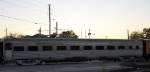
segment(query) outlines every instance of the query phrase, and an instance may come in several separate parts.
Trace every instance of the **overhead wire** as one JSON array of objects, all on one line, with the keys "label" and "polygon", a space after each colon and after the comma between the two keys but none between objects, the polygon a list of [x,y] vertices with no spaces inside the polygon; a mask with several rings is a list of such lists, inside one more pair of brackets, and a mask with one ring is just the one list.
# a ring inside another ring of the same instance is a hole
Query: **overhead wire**
[{"label": "overhead wire", "polygon": [[[69,17],[70,18],[69,16],[65,14],[61,11],[56,8],[52,5],[50,6],[53,7],[59,12],[60,12],[65,15]],[[43,3],[36,0],[32,0],[35,2],[42,4],[46,4],[47,3]],[[49,5],[48,3],[47,5]],[[51,8],[51,10],[52,10],[52,9]]]},{"label": "overhead wire", "polygon": [[57,14],[52,14],[59,17],[57,18],[60,18],[64,20],[64,19],[67,20],[71,18],[64,16],[66,15],[62,15],[59,11],[55,11],[54,9],[50,10],[52,11]]},{"label": "overhead wire", "polygon": [[36,5],[29,3],[21,0],[17,0],[19,1],[23,3],[24,3],[34,6],[42,8],[46,8],[44,7],[43,7]]},{"label": "overhead wire", "polygon": [[[17,20],[28,22],[36,24],[48,25],[47,24],[35,22],[31,21],[18,18],[8,16],[2,15],[0,15],[1,17],[5,17]],[[37,10],[25,7],[18,5],[5,1],[3,1],[3,2],[13,5],[21,7],[32,10],[37,11]],[[51,26],[55,28],[52,24]],[[28,28],[30,29],[34,28],[33,26],[32,28]],[[4,11],[5,11],[5,10],[1,10]],[[35,4],[34,6],[36,6]],[[14,11],[13,13],[15,13]],[[22,13],[21,15],[23,15]],[[2,1],[3,0],[1,0],[1,1]],[[25,2],[24,1],[24,3],[25,3]],[[44,7],[43,6],[43,8],[44,8]],[[7,12],[8,11],[6,11],[6,12]],[[27,29],[26,28],[26,30],[27,30]],[[19,29],[19,31],[20,31],[20,30]]]},{"label": "overhead wire", "polygon": [[[41,23],[29,21],[27,20],[20,19],[12,17],[1,15],[0,16],[9,18],[17,20],[24,21],[36,24],[49,25],[47,24]],[[54,29],[56,27],[52,25],[51,25]]]},{"label": "overhead wire", "polygon": [[72,19],[70,17],[66,17],[66,16],[61,14],[59,11],[55,11],[54,9],[50,10],[55,13],[53,14],[52,12],[52,14],[58,18],[62,19],[63,20],[67,20]]},{"label": "overhead wire", "polygon": [[[56,8],[54,6],[52,6],[54,8],[52,11],[54,11],[60,14],[60,15],[62,15],[63,17],[66,17],[70,19],[72,19],[72,17],[69,16]],[[80,22],[77,21],[74,21],[74,20],[72,21],[73,24],[79,24],[80,23],[81,24]],[[63,18],[64,20],[65,18]],[[56,9],[54,10],[54,9]],[[56,10],[56,11],[55,10]],[[57,11],[58,11],[58,12]],[[61,13],[61,14],[60,13]]]},{"label": "overhead wire", "polygon": [[[39,7],[43,8],[45,8],[37,5],[34,5],[24,1],[19,0],[17,1],[23,2],[27,4],[28,4]],[[34,0],[35,2],[40,3],[42,2],[40,2]],[[51,25],[54,29],[56,27],[52,25]],[[43,4],[45,4],[44,2]],[[47,3],[46,5],[48,5]]]},{"label": "overhead wire", "polygon": [[29,8],[22,6],[11,3],[3,0],[0,0],[0,1],[13,5],[20,7],[31,10],[39,12],[44,12],[39,10]]},{"label": "overhead wire", "polygon": [[35,26],[30,28],[19,30],[17,30],[17,32],[26,31],[32,29],[37,28],[37,26]]},{"label": "overhead wire", "polygon": [[0,16],[9,18],[22,21],[28,22],[36,24],[48,25],[47,24],[34,22],[27,20],[20,19],[8,16],[2,15],[0,15]]},{"label": "overhead wire", "polygon": [[[34,0],[32,1],[42,4],[46,4],[46,3],[41,2]],[[47,5],[48,5],[49,4],[47,4]]]},{"label": "overhead wire", "polygon": [[[0,0],[0,1],[13,5],[25,8],[31,10],[38,12],[39,10],[29,8],[22,6],[11,3],[3,0]],[[20,2],[24,2],[24,3],[26,2],[22,1]],[[25,14],[21,14],[19,15],[23,15]],[[42,17],[37,17],[40,18]],[[47,9],[48,11],[48,8]],[[3,9],[3,11],[4,11],[4,10]],[[13,13],[14,13],[14,12],[13,11]]]},{"label": "overhead wire", "polygon": [[59,18],[55,20],[60,20],[58,19],[63,20],[69,20],[57,14],[53,14],[53,16],[56,16],[54,17]]},{"label": "overhead wire", "polygon": [[[17,6],[21,7],[35,11],[38,11],[34,9],[32,9],[18,5],[8,2],[1,0],[2,1],[6,3],[7,3]],[[1,15],[1,16],[10,18],[23,21],[34,23],[36,24],[36,22],[32,22],[27,20],[19,19],[7,16]],[[64,17],[65,16],[69,18],[70,18],[70,17],[57,9],[58,12],[63,13],[61,14],[60,15],[64,14],[62,15],[64,15],[63,18],[61,19],[65,19],[68,20],[65,18]],[[37,1],[34,0],[35,2],[40,3],[42,3]],[[28,2],[21,1],[22,2],[26,3]],[[41,4],[45,4],[47,3],[43,3]],[[34,6],[36,6],[35,4]],[[54,25],[53,27],[55,27]],[[29,4],[30,3],[28,3],[28,4]],[[32,5],[32,4],[31,3],[31,5]],[[53,7],[53,6],[52,5],[52,7]],[[41,23],[40,22],[40,24],[41,24]],[[75,22],[75,24],[76,24],[76,23]],[[51,26],[52,26],[52,25],[51,24]],[[19,0],[19,1],[20,1],[20,0]]]},{"label": "overhead wire", "polygon": [[[33,0],[33,1],[41,4],[46,4],[46,3],[43,3],[36,0]],[[71,18],[65,14],[61,12],[62,14],[61,15],[64,14],[66,17]],[[57,9],[59,12],[55,11],[56,12],[59,13],[61,11]],[[63,18],[60,19],[65,19],[63,15]],[[51,25],[52,26],[55,28],[55,26]],[[51,5],[51,7],[54,7]],[[52,8],[51,11],[53,11]],[[59,19],[61,16],[59,16]],[[68,20],[67,18],[66,20]],[[19,0],[20,1],[20,0]],[[47,4],[48,5],[48,4]]]},{"label": "overhead wire", "polygon": [[[20,30],[16,31],[18,32],[28,30],[36,28],[37,27],[33,27],[31,28]],[[10,13],[16,13],[14,12],[8,11],[0,9],[1,11],[10,12],[8,13],[12,12]],[[16,14],[23,15],[25,14],[18,13]],[[38,18],[39,18],[39,17],[38,16]]]},{"label": "overhead wire", "polygon": [[[42,8],[46,8],[43,6],[41,6],[33,4],[30,3],[22,0],[17,0],[19,1],[23,3],[24,3],[34,6]],[[47,9],[46,13],[48,11],[48,7]],[[47,5],[46,3],[47,7],[49,6]]]},{"label": "overhead wire", "polygon": [[[53,11],[58,13],[55,15],[60,14],[60,15],[57,16],[60,16],[61,15],[63,18],[61,19],[65,19],[68,20],[66,18],[72,19],[71,17],[59,10],[55,8],[53,7],[55,6],[51,6],[55,9],[51,10]],[[71,24],[76,26],[81,27],[82,23],[81,23],[77,21],[74,20],[70,22]],[[67,17],[65,18],[63,17]],[[55,11],[55,10],[56,10],[57,11]],[[59,17],[59,18],[60,18],[61,17]],[[78,30],[79,30],[79,29],[78,28]]]},{"label": "overhead wire", "polygon": [[54,12],[56,10],[60,13],[69,18],[71,17],[69,16],[64,13],[53,6],[51,6],[55,9]]},{"label": "overhead wire", "polygon": [[54,9],[63,15],[69,18],[71,18],[71,17],[60,10],[53,6],[52,6]]},{"label": "overhead wire", "polygon": [[[27,15],[20,13],[9,11],[0,9],[0,11],[4,11],[5,12],[17,14],[25,16],[30,16],[32,15]],[[37,16],[32,16],[32,17],[40,19],[38,18],[42,18]]]}]

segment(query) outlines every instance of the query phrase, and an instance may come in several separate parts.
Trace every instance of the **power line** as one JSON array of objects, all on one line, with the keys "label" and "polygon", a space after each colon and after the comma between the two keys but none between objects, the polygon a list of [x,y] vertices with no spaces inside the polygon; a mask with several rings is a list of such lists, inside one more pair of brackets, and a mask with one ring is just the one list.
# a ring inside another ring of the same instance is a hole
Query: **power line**
[{"label": "power line", "polygon": [[[41,4],[46,4],[46,3],[42,3],[43,2],[35,1],[35,0],[33,0],[33,1]],[[48,4],[47,4],[48,5]]]},{"label": "power line", "polygon": [[[65,20],[69,20],[63,17],[65,16],[61,16],[57,14],[53,14],[53,16],[55,16],[59,18]],[[54,12],[56,11],[51,10]]]},{"label": "power line", "polygon": [[9,18],[17,20],[24,21],[36,24],[48,25],[47,24],[34,22],[26,20],[16,18],[7,16],[1,15],[0,16]]},{"label": "power line", "polygon": [[42,8],[46,8],[44,7],[43,7],[36,5],[29,3],[21,0],[17,0],[19,1],[23,3],[24,3],[34,6]]},{"label": "power line", "polygon": [[55,9],[59,12],[63,14],[65,16],[69,18],[71,17],[67,15],[53,6],[51,6],[55,8],[53,9]]},{"label": "power line", "polygon": [[[60,14],[60,13],[53,10],[52,11],[58,14],[52,14],[55,16],[63,20],[67,20],[68,21],[69,19],[73,19],[72,18],[64,16],[65,15]],[[78,24],[82,24],[76,21],[72,21],[68,23],[72,24],[70,25],[73,25],[81,27],[80,25],[76,25]]]},{"label": "power line", "polygon": [[[52,10],[54,13],[57,13],[52,15],[56,16],[61,19],[66,20],[71,19],[69,17],[67,18],[68,17],[64,18],[64,15],[63,15],[56,11]],[[74,24],[76,24],[75,22]]]},{"label": "power line", "polygon": [[[5,11],[5,12],[17,14],[25,16],[30,16],[32,15],[27,15],[20,13],[9,11],[0,9],[1,11]],[[40,17],[36,16],[37,17],[33,16],[31,17],[37,18],[41,18],[41,15]]]},{"label": "power line", "polygon": [[37,28],[37,26],[35,26],[30,28],[19,30],[17,32],[25,31],[26,29],[26,31],[32,29]]},{"label": "power line", "polygon": [[13,5],[20,7],[31,10],[35,11],[44,12],[42,11],[41,11],[29,8],[22,6],[11,3],[6,1],[0,0],[0,1]]},{"label": "power line", "polygon": [[[26,20],[20,19],[19,19],[12,17],[1,15],[0,16],[9,18],[17,20],[24,21],[36,24],[48,25],[47,24],[34,22]],[[54,29],[56,27],[52,25],[51,25]]]},{"label": "power line", "polygon": [[[63,19],[66,19],[64,17],[69,18],[70,19],[71,17],[61,11],[55,8],[54,6],[51,6],[54,7],[54,9],[52,11],[57,12],[59,14],[63,16]],[[80,22],[77,21],[72,21],[73,24],[77,24],[78,23],[79,24],[79,23],[81,24]],[[57,11],[54,11],[57,10]],[[55,10],[54,9],[55,9]],[[57,11],[58,11],[58,12]]]}]

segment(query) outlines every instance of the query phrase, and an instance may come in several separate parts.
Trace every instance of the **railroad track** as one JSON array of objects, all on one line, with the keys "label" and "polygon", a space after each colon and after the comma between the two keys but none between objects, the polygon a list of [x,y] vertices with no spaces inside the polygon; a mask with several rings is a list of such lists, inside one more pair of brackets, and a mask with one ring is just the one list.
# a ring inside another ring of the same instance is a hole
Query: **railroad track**
[{"label": "railroad track", "polygon": [[[85,63],[83,64],[88,63],[94,63],[107,62],[105,61],[101,61],[93,60],[95,61],[91,61],[79,62],[56,62],[48,63],[48,62],[41,65],[52,65],[65,64],[78,64]],[[3,66],[13,66],[17,64],[15,63],[11,62],[4,65],[0,65]],[[22,64],[25,65],[35,65],[33,63],[29,63],[27,64]]]}]

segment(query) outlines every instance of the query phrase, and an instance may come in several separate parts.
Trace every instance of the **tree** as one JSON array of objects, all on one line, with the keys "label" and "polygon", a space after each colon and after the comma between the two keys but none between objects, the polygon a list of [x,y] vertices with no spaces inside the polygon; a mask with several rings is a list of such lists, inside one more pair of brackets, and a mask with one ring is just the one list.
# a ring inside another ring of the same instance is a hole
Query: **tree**
[{"label": "tree", "polygon": [[[9,33],[7,37],[8,38],[25,38],[25,35],[16,33]],[[7,38],[5,37],[7,36],[3,37],[3,38]]]},{"label": "tree", "polygon": [[54,33],[50,35],[50,38],[56,38],[58,36],[56,35],[58,34]]},{"label": "tree", "polygon": [[130,39],[143,39],[144,37],[143,32],[135,31],[133,31],[130,35]]},{"label": "tree", "polygon": [[144,39],[150,39],[150,28],[145,28],[143,29]]},{"label": "tree", "polygon": [[[54,33],[50,35],[50,38],[78,38],[78,36],[71,30],[67,31],[63,31],[62,33],[58,34]],[[36,34],[32,36],[20,34],[14,33],[9,33],[9,36],[8,34],[7,38],[49,38],[48,35],[38,34]],[[2,37],[5,38],[6,38],[6,37]]]},{"label": "tree", "polygon": [[36,34],[32,36],[28,35],[26,35],[25,38],[48,38],[48,36],[43,34]]},{"label": "tree", "polygon": [[63,31],[63,32],[59,34],[58,38],[78,38],[78,37],[74,32],[73,30],[68,30],[70,31]]},{"label": "tree", "polygon": [[150,39],[150,28],[143,28],[143,31],[142,32],[136,31],[132,32],[130,36],[130,39]]}]

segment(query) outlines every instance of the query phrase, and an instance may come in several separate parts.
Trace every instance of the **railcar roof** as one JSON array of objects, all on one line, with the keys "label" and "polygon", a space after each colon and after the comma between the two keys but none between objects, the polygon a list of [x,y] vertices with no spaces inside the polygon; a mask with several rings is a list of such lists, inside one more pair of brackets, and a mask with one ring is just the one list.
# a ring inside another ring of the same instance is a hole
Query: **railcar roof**
[{"label": "railcar roof", "polygon": [[5,41],[131,41],[129,42],[135,41],[133,42],[138,41],[139,42],[142,40],[130,39],[131,40],[125,39],[71,39],[67,38],[69,39],[63,38],[54,38],[56,39],[52,38],[6,38]]}]

